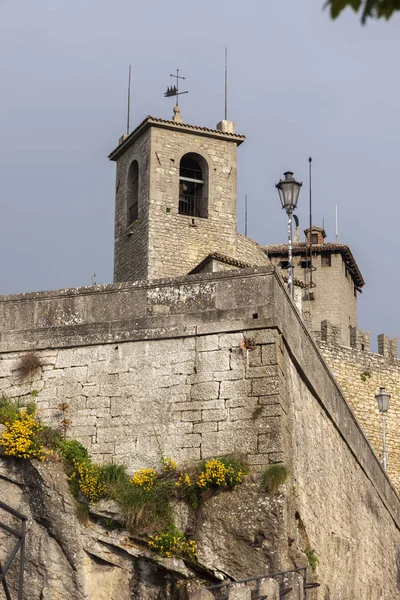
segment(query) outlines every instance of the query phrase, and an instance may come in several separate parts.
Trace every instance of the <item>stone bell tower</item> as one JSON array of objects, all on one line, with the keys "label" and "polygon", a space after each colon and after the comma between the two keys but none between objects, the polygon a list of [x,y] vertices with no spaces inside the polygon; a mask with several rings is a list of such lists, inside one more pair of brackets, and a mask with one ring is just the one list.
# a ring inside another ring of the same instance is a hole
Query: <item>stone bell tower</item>
[{"label": "stone bell tower", "polygon": [[213,129],[183,123],[179,107],[175,107],[173,121],[148,116],[129,136],[123,135],[117,148],[108,157],[117,163],[115,224],[114,279],[117,282],[185,275],[212,252],[222,252],[234,257],[236,252],[237,148],[246,138],[235,133],[234,123],[223,120]]}]

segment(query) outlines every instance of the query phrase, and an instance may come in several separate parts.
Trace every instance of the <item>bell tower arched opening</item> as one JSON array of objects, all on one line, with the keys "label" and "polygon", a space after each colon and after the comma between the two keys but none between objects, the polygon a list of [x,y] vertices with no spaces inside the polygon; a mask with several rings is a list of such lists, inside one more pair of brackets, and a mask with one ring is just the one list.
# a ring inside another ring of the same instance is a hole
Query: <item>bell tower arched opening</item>
[{"label": "bell tower arched opening", "polygon": [[195,217],[207,218],[208,214],[208,166],[206,160],[200,155],[196,153],[187,153],[180,159],[179,180],[179,205],[178,210],[179,214]]},{"label": "bell tower arched opening", "polygon": [[127,195],[127,226],[138,219],[139,213],[138,207],[139,201],[139,169],[138,162],[135,160],[131,163],[128,174]]}]

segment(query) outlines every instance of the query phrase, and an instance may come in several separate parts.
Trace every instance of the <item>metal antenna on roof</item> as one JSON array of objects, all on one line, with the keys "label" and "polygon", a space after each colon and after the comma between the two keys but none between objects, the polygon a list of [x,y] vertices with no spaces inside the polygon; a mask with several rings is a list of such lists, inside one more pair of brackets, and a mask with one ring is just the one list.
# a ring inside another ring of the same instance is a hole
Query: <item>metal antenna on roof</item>
[{"label": "metal antenna on roof", "polygon": [[247,193],[245,196],[245,236],[247,236],[248,226],[247,228],[248,222],[248,202]]},{"label": "metal antenna on roof", "polygon": [[179,92],[179,79],[183,80],[186,78],[182,76],[179,76],[179,69],[177,69],[176,75],[170,73],[170,77],[172,77],[176,78],[176,85],[167,87],[167,91],[164,93],[164,97],[171,97],[176,96],[176,107],[180,106],[179,105],[178,98],[179,100],[179,95],[185,94],[189,93],[187,92],[189,91]]},{"label": "metal antenna on roof", "polygon": [[93,272],[91,275],[91,277],[92,285],[96,285],[96,273]]},{"label": "metal antenna on roof", "polygon": [[227,120],[228,108],[228,51],[226,46],[225,49],[225,102],[224,119]]},{"label": "metal antenna on roof", "polygon": [[308,270],[309,270],[309,298],[311,301],[311,290],[315,285],[312,280],[313,274],[314,269],[312,263],[312,157],[309,157],[309,217],[309,249],[310,255],[309,266]]},{"label": "metal antenna on roof", "polygon": [[129,135],[130,131],[130,105],[131,85],[131,65],[129,65],[128,84],[128,89],[127,108],[127,135]]},{"label": "metal antenna on roof", "polygon": [[336,217],[335,221],[336,223],[335,234],[335,239],[337,244],[338,240],[338,207],[336,204],[335,209]]}]

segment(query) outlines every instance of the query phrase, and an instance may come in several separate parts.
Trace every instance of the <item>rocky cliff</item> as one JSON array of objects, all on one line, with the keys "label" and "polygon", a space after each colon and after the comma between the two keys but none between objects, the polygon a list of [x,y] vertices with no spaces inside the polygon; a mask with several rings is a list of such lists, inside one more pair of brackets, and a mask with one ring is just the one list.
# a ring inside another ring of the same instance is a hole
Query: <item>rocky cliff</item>
[{"label": "rocky cliff", "polygon": [[[26,548],[25,597],[31,600],[173,600],[186,600],[191,590],[201,584],[219,583],[222,578],[237,579],[260,575],[279,570],[289,564],[298,566],[306,561],[304,554],[294,551],[297,541],[290,550],[285,532],[286,512],[286,499],[283,493],[271,495],[261,491],[259,477],[251,476],[233,491],[220,493],[209,498],[193,517],[183,505],[175,507],[179,527],[194,529],[198,547],[198,563],[194,564],[175,558],[163,558],[148,549],[146,540],[127,531],[119,520],[118,507],[109,502],[102,501],[90,507],[89,519],[84,523],[77,518],[77,503],[70,493],[68,482],[62,464],[55,459],[44,463],[6,458],[0,458],[1,499],[28,517]],[[3,562],[10,541],[7,534],[2,533],[0,558]],[[11,569],[8,583],[13,591],[16,587],[18,562]],[[0,520],[11,524],[4,512]]]}]

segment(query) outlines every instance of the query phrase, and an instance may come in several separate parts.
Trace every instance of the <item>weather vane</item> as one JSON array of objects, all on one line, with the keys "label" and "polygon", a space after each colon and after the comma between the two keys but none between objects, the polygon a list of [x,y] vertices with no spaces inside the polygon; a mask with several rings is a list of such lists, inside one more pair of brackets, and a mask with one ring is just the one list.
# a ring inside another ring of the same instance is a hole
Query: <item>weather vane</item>
[{"label": "weather vane", "polygon": [[177,69],[176,75],[172,74],[170,74],[170,76],[176,78],[176,85],[170,86],[168,87],[166,93],[165,91],[164,97],[171,97],[176,96],[176,106],[179,106],[178,100],[180,95],[188,93],[188,91],[180,92],[179,91],[179,81],[180,79],[184,80],[185,78],[186,77],[179,76],[179,69]]}]

